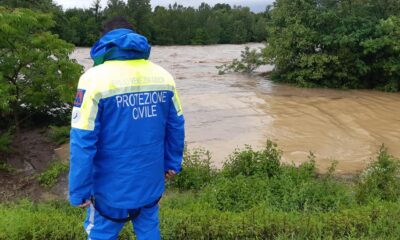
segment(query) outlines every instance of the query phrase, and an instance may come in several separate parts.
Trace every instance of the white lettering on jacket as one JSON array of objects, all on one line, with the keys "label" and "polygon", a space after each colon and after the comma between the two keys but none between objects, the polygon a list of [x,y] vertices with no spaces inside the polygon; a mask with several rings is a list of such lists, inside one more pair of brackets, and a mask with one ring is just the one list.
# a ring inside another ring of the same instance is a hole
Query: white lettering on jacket
[{"label": "white lettering on jacket", "polygon": [[167,91],[159,91],[157,92],[155,91],[153,92],[133,93],[115,96],[117,108],[132,108],[132,118],[135,120],[140,120],[138,119],[157,117],[157,104],[165,103],[167,99]]}]

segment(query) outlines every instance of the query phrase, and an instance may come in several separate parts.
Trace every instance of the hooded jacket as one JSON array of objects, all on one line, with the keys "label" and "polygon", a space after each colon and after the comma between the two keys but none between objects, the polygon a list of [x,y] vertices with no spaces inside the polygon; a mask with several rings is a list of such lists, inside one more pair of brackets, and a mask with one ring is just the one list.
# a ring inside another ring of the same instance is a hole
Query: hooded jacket
[{"label": "hooded jacket", "polygon": [[94,196],[96,200],[102,202],[111,207],[125,209],[139,208],[157,200],[164,193],[164,173],[170,169],[180,173],[184,144],[184,119],[180,102],[173,77],[161,67],[147,60],[151,48],[146,38],[127,29],[117,29],[106,34],[91,48],[91,54],[96,66],[87,71],[80,79],[72,113],[71,125],[69,189],[69,198],[72,205],[78,205]]}]

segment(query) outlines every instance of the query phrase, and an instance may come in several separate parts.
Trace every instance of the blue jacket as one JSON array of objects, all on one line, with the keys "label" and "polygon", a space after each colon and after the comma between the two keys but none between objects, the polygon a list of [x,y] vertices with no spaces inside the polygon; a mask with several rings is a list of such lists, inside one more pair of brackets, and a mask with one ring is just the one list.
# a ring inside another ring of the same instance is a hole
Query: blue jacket
[{"label": "blue jacket", "polygon": [[150,47],[144,37],[125,29],[118,29],[106,34],[92,49],[91,54],[98,66],[92,68],[83,75],[80,79],[72,113],[70,173],[69,174],[69,196],[71,204],[76,206],[93,196],[99,201],[111,207],[125,209],[129,209],[141,207],[157,200],[164,193],[164,173],[170,169],[180,173],[184,144],[184,119],[181,106],[173,77],[161,67],[146,60],[150,51]]}]

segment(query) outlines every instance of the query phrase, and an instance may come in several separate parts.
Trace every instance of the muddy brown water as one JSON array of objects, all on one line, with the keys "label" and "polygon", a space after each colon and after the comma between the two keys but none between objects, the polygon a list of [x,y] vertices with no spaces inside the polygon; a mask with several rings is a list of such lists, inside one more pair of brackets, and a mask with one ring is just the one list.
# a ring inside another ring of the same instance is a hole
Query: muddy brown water
[{"label": "muddy brown water", "polygon": [[[275,84],[268,80],[256,75],[235,74],[219,75],[215,67],[239,57],[244,45],[215,45],[213,46],[180,46],[154,47],[151,56],[152,61],[164,67],[174,75],[180,94],[186,120],[186,137],[189,148],[202,147],[211,151],[214,164],[218,167],[235,148],[242,148],[246,143],[260,149],[268,139],[275,141],[283,151],[283,158],[286,162],[298,164],[306,160],[310,151],[315,153],[319,169],[323,170],[330,166],[333,159],[338,161],[337,172],[345,174],[364,169],[369,160],[374,156],[383,142],[393,155],[400,156],[400,94],[374,91],[347,91],[323,89],[302,89],[290,86]],[[88,48],[77,48],[73,55],[86,69],[92,67]],[[247,44],[251,47],[260,48],[262,44]],[[272,70],[272,66],[267,66],[258,71]]]}]

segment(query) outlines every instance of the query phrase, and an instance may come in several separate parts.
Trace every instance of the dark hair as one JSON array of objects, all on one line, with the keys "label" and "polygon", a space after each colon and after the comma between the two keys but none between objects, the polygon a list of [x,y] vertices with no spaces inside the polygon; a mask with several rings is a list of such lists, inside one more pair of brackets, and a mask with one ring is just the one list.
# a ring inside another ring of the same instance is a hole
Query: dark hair
[{"label": "dark hair", "polygon": [[133,26],[128,20],[121,16],[117,16],[104,22],[102,28],[102,33],[103,35],[115,29],[123,28],[133,30]]}]

